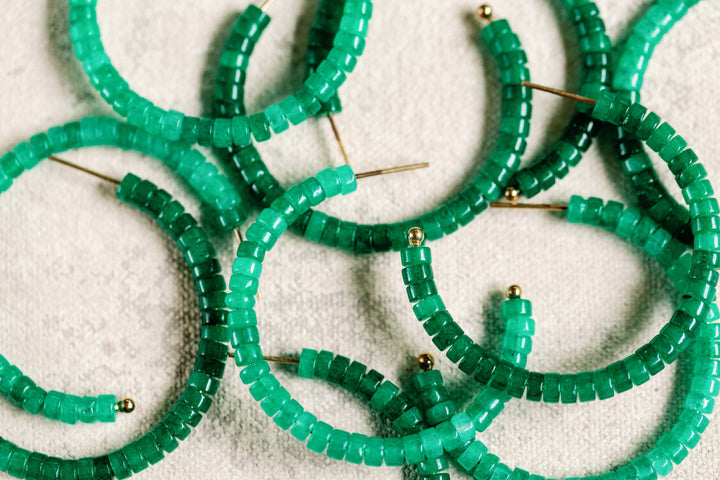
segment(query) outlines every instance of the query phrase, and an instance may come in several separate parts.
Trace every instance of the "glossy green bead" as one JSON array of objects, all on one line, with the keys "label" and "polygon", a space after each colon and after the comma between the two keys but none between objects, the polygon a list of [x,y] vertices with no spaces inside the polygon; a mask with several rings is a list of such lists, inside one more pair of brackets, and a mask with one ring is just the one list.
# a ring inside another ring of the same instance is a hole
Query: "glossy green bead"
[{"label": "glossy green bead", "polygon": [[349,462],[349,463],[358,464],[362,463],[364,456],[365,447],[368,436],[356,433],[350,434],[346,450],[345,460]]},{"label": "glossy green bead", "polygon": [[378,467],[382,465],[384,453],[384,443],[382,438],[372,436],[367,438],[364,451],[364,461],[365,465]]}]

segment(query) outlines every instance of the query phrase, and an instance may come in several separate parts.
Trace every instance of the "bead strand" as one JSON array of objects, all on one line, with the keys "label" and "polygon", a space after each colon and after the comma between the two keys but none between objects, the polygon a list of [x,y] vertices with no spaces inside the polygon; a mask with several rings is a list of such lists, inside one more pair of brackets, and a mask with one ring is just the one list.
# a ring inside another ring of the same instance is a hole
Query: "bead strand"
[{"label": "bead strand", "polygon": [[[220,271],[220,264],[214,257],[214,249],[194,219],[184,212],[184,208],[167,193],[148,182],[130,174],[123,179],[117,191],[117,198],[151,215],[173,239],[181,250],[195,280],[202,316],[197,360],[184,390],[170,411],[151,431],[121,448],[105,455],[74,460],[62,459],[23,449],[0,437],[0,469],[14,477],[31,479],[62,478],[81,480],[127,478],[162,460],[165,455],[175,450],[199,423],[211,404],[222,377],[228,352],[227,313],[224,308],[225,283]],[[77,404],[70,396],[61,401],[60,416],[64,415],[63,406]]]},{"label": "bead strand", "polygon": [[[529,78],[526,55],[522,49],[518,38],[512,31],[506,20],[495,20],[482,29],[482,35],[499,67],[502,87],[502,111],[498,140],[488,160],[477,177],[457,195],[439,207],[420,217],[400,223],[390,224],[363,225],[338,219],[316,211],[309,212],[293,225],[293,229],[311,240],[330,246],[361,253],[403,248],[408,229],[417,224],[422,225],[429,239],[436,239],[453,232],[470,221],[488,207],[488,202],[496,200],[520,165],[520,157],[525,151],[531,113],[532,90],[519,84]],[[267,168],[255,147],[251,145],[231,152],[224,150],[217,152],[224,163],[238,172],[237,176],[249,191],[258,204],[266,208],[283,193],[283,189]],[[242,95],[227,96],[218,103],[227,111],[243,112]],[[241,32],[233,30],[226,44],[226,49],[234,45],[250,45],[258,38],[242,37]],[[219,82],[231,77],[234,81],[233,92],[242,92],[246,77],[244,73],[230,77],[225,74]],[[217,91],[230,91],[227,85],[218,83]],[[348,64],[348,68],[354,68],[355,62]],[[228,104],[238,105],[234,110]]]},{"label": "bead strand", "polygon": [[[305,60],[305,79],[317,71],[323,60],[327,58],[333,47],[332,40],[338,32],[342,16],[345,0],[320,0],[317,11],[310,29]],[[339,113],[342,111],[342,105],[337,91],[327,102],[323,102],[316,115],[323,115]]]},{"label": "bead strand", "polygon": [[97,397],[70,395],[55,391],[48,392],[35,384],[33,380],[23,374],[21,370],[7,361],[4,357],[0,354],[0,393],[6,396],[13,403],[21,407],[30,414],[41,414],[50,420],[59,420],[67,424],[102,422],[114,422],[116,418],[116,407],[117,401],[115,395],[101,395]]},{"label": "bead strand", "polygon": [[[368,0],[346,0],[341,21],[333,41],[333,48],[314,73],[307,78],[302,88],[278,104],[271,105],[262,112],[251,115],[235,115],[230,119],[187,116],[175,110],[166,111],[133,91],[112,65],[101,41],[96,12],[96,0],[69,0],[70,10],[70,34],[76,56],[82,63],[90,82],[108,104],[131,124],[171,141],[181,140],[186,143],[221,148],[232,146],[247,146],[254,140],[260,142],[268,140],[273,132],[280,133],[288,129],[291,119],[305,117],[300,122],[319,111],[322,103],[329,101],[346,79],[348,57],[354,59],[362,54],[365,44],[365,38],[372,13],[372,2]],[[231,67],[246,66],[249,56],[241,52],[235,55],[228,54],[221,57],[221,64]],[[250,11],[255,12],[257,22],[249,22],[245,25],[247,33],[251,34],[260,27],[266,16],[255,7]]]},{"label": "bead strand", "polygon": [[[528,199],[552,187],[556,181],[563,178],[569,173],[569,169],[577,165],[599,131],[599,123],[590,116],[587,105],[578,104],[576,111],[568,126],[546,156],[533,166],[520,170],[511,183]],[[605,25],[599,14],[599,9],[595,3],[584,0],[564,0],[562,4],[570,17],[576,31],[583,66],[580,91],[584,96],[596,98],[599,92],[605,90],[610,84],[610,67],[611,42],[605,31]]]},{"label": "bead strand", "polygon": [[[641,19],[636,23],[619,56],[615,70],[612,87],[617,92],[632,102],[638,102],[645,72],[653,51],[662,39],[698,0],[662,0],[655,2]],[[649,216],[675,237],[690,245],[693,239],[690,224],[690,216],[686,208],[680,205],[664,187],[653,167],[651,160],[638,140],[625,134],[619,127],[616,146],[623,173],[628,177],[637,193],[639,205],[646,210]]]},{"label": "bead strand", "polygon": [[130,149],[153,156],[160,160],[184,179],[193,189],[201,200],[214,210],[210,220],[213,225],[226,230],[234,228],[242,224],[247,216],[242,200],[227,178],[198,151],[177,143],[171,142],[150,134],[110,117],[89,117],[77,122],[72,122],[49,130],[31,137],[29,141],[20,143],[11,151],[0,157],[0,192],[7,190],[22,172],[30,169],[49,156],[73,149],[95,146],[112,146],[127,150]]}]

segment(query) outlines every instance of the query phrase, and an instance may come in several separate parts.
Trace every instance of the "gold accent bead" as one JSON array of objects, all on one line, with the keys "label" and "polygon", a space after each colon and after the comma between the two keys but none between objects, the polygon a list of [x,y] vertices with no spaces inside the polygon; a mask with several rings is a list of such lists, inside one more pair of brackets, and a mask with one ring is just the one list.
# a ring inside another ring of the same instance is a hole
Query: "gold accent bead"
[{"label": "gold accent bead", "polygon": [[123,400],[119,401],[116,405],[115,409],[119,412],[128,414],[133,412],[136,407],[135,401],[130,398],[124,398]]},{"label": "gold accent bead", "polygon": [[418,247],[421,246],[425,239],[424,231],[419,227],[412,227],[408,232],[408,236],[407,236],[409,244],[414,247]]},{"label": "gold accent bead", "polygon": [[510,285],[506,290],[506,295],[508,299],[516,298],[520,298],[522,294],[521,286],[517,285]]},{"label": "gold accent bead", "polygon": [[477,16],[482,19],[489,21],[491,21],[493,10],[491,6],[487,4],[482,4],[484,5],[479,6],[477,10]]},{"label": "gold accent bead", "polygon": [[428,371],[433,369],[434,365],[434,357],[429,353],[423,353],[418,356],[417,360],[419,367],[424,371]]},{"label": "gold accent bead", "polygon": [[508,187],[505,191],[504,195],[505,199],[511,202],[515,202],[519,198],[520,192],[517,188],[513,187]]}]

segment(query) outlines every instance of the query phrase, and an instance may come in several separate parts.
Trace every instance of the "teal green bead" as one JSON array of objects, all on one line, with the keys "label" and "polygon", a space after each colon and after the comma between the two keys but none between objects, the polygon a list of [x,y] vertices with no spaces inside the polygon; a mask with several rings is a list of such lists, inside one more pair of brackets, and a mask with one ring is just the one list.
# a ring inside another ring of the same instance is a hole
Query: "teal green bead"
[{"label": "teal green bead", "polygon": [[312,177],[307,179],[300,182],[299,186],[303,193],[309,200],[311,206],[316,206],[323,202],[327,197],[319,181],[315,178]]},{"label": "teal green bead", "polygon": [[447,357],[451,362],[456,363],[466,356],[466,354],[470,348],[474,343],[472,339],[467,335],[462,335],[454,342],[450,348],[446,353]]},{"label": "teal green bead", "polygon": [[272,105],[264,110],[264,115],[268,123],[270,128],[276,133],[281,133],[288,129],[289,125],[288,120],[285,115],[282,108],[278,105]]},{"label": "teal green bead", "polygon": [[427,247],[409,247],[411,248],[406,248],[401,251],[401,258],[402,266],[405,267],[418,264],[430,264],[432,261],[431,250]]},{"label": "teal green bead", "polygon": [[251,277],[259,280],[262,270],[262,263],[256,260],[249,258],[239,257],[235,259],[232,268],[232,273]]},{"label": "teal green bead", "polygon": [[378,467],[382,466],[384,455],[384,443],[383,438],[371,436],[367,440],[364,452],[364,461],[365,465],[370,466]]},{"label": "teal green bead", "polygon": [[641,140],[647,141],[650,136],[654,133],[660,124],[661,120],[659,116],[653,112],[649,112],[641,122],[636,131],[629,131]]},{"label": "teal green bead", "polygon": [[149,464],[154,465],[164,458],[164,454],[161,448],[156,441],[152,433],[148,433],[136,442],[139,448],[141,455],[146,459]]},{"label": "teal green bead", "polygon": [[473,478],[477,479],[490,478],[493,472],[496,468],[499,462],[499,458],[495,455],[491,454],[486,454],[475,467],[472,473]]},{"label": "teal green bead", "polygon": [[249,119],[243,116],[237,116],[232,118],[230,127],[231,129],[231,133],[232,143],[236,146],[241,148],[251,145],[251,131]]},{"label": "teal green bead", "polygon": [[170,429],[163,423],[159,423],[151,432],[158,446],[162,448],[165,452],[169,453],[175,450],[179,445],[178,441],[175,437]]},{"label": "teal green bead", "polygon": [[656,444],[675,464],[679,464],[686,458],[688,453],[687,448],[682,445],[682,444],[672,433],[668,432],[659,439]]},{"label": "teal green bead", "polygon": [[337,172],[333,169],[325,169],[317,173],[317,179],[326,195],[329,197],[334,196],[341,193],[341,180]]},{"label": "teal green bead", "polygon": [[133,473],[126,459],[121,450],[117,450],[107,455],[112,471],[112,472],[118,479],[122,479],[129,478]]},{"label": "teal green bead", "polygon": [[437,295],[433,295],[425,298],[413,306],[413,311],[417,319],[421,321],[429,318],[436,313],[446,309],[441,297]]},{"label": "teal green bead", "polygon": [[455,404],[452,400],[448,400],[428,408],[425,412],[426,421],[429,425],[433,426],[447,420],[452,417],[456,410]]},{"label": "teal green bead", "polygon": [[[301,104],[295,96],[290,96],[281,101],[279,105],[284,115],[292,125],[297,125],[307,119],[307,114]],[[239,119],[244,117],[235,117]]]},{"label": "teal green bead", "polygon": [[358,464],[362,463],[364,456],[364,452],[368,436],[356,433],[350,434],[346,450],[345,459],[348,462],[354,464]]},{"label": "teal green bead", "polygon": [[377,411],[381,411],[396,397],[400,390],[396,385],[389,381],[385,381],[379,386],[370,399],[370,407]]},{"label": "teal green bead", "polygon": [[249,116],[248,119],[249,125],[252,135],[257,142],[262,142],[268,140],[271,136],[270,127],[268,123],[267,118],[264,113],[259,113]]},{"label": "teal green bead", "polygon": [[585,199],[580,196],[576,195],[572,195],[569,200],[568,204],[567,217],[568,222],[573,223],[582,223],[583,213],[586,207]]},{"label": "teal green bead", "polygon": [[461,455],[457,457],[457,463],[466,471],[472,471],[482,458],[487,454],[488,450],[484,444],[478,441],[473,441],[466,450],[465,449]]},{"label": "teal green bead", "polygon": [[230,119],[220,118],[214,119],[213,132],[213,144],[218,148],[227,148],[232,146],[232,125]]},{"label": "teal green bead", "polygon": [[423,416],[418,407],[412,407],[392,421],[392,427],[398,432],[403,433],[415,432],[420,428],[423,422]]},{"label": "teal green bead", "polygon": [[313,211],[307,224],[304,234],[305,237],[311,240],[318,242],[322,239],[322,235],[327,222],[330,217],[322,212]]},{"label": "teal green bead", "polygon": [[298,366],[298,376],[302,378],[312,379],[314,375],[315,362],[319,353],[315,350],[304,348],[301,353]]},{"label": "teal green bead", "polygon": [[305,441],[314,429],[318,422],[317,418],[309,412],[305,411],[300,414],[292,427],[290,432],[293,437],[300,441]]},{"label": "teal green bead", "polygon": [[544,375],[544,380],[542,390],[542,398],[544,402],[549,403],[558,403],[560,399],[560,375],[553,373],[548,373]]},{"label": "teal green bead", "polygon": [[427,428],[419,432],[423,455],[429,459],[441,457],[443,453],[442,441],[436,429],[432,428]]},{"label": "teal green bead", "polygon": [[315,365],[315,376],[320,379],[327,380],[330,369],[331,364],[334,357],[333,353],[328,351],[323,350],[319,352],[316,358]]},{"label": "teal green bead", "polygon": [[560,398],[562,403],[577,403],[577,386],[574,375],[561,375],[559,380],[560,394]]},{"label": "teal green bead", "polygon": [[360,384],[366,373],[367,367],[361,363],[354,361],[349,365],[346,373],[345,378],[342,383],[342,387],[351,392],[351,393],[355,393],[359,387]]},{"label": "teal green bead", "polygon": [[137,442],[133,442],[120,449],[130,469],[133,473],[137,473],[145,469],[149,466],[148,460],[144,457],[140,448]]},{"label": "teal green bead", "polygon": [[702,200],[697,201],[691,204],[689,210],[692,218],[697,218],[703,216],[715,215],[720,213],[720,206],[716,198],[707,198]]},{"label": "teal green bead", "polygon": [[81,398],[73,395],[66,395],[63,400],[60,406],[60,415],[59,419],[64,423],[72,424],[76,424],[79,419],[78,411],[80,406]]},{"label": "teal green bead", "polygon": [[[418,464],[417,471],[421,478],[426,478],[440,473],[447,469],[449,465],[448,459],[444,456],[440,457],[426,460]],[[434,480],[441,480],[435,477]]]},{"label": "teal green bead", "polygon": [[623,362],[628,372],[630,379],[634,385],[638,386],[643,384],[650,379],[650,373],[638,356],[633,354],[627,357]]},{"label": "teal green bead", "polygon": [[261,378],[269,374],[270,372],[270,367],[268,363],[264,360],[260,360],[252,363],[242,370],[240,374],[241,381],[246,385],[256,382]]},{"label": "teal green bead", "polygon": [[630,238],[634,233],[638,225],[643,218],[642,214],[633,208],[627,208],[620,217],[617,227],[616,232],[619,236],[626,238]]},{"label": "teal green bead", "polygon": [[[403,444],[401,438],[395,437],[386,437],[383,441],[383,454],[386,465],[391,467],[394,466],[402,466],[405,462],[405,456]],[[352,442],[352,435],[351,440]]]},{"label": "teal green bead", "polygon": [[9,475],[18,478],[24,478],[27,473],[29,459],[32,453],[22,448],[15,447],[9,459],[9,463],[6,470]]},{"label": "teal green bead", "polygon": [[271,417],[275,416],[280,410],[291,398],[289,393],[284,387],[279,387],[269,392],[267,397],[260,402],[261,409],[265,412],[265,414]]},{"label": "teal green bead", "polygon": [[661,125],[654,129],[646,141],[648,147],[657,152],[664,148],[666,145],[675,134],[675,130],[667,123],[662,123]]},{"label": "teal green bead", "polygon": [[408,465],[414,465],[420,463],[426,458],[422,450],[422,441],[419,434],[415,433],[413,434],[402,436],[403,447],[405,454],[405,460]]},{"label": "teal green bead", "polygon": [[577,387],[577,391],[578,397],[580,402],[586,402],[595,400],[596,397],[595,388],[592,377],[592,372],[582,372],[577,374],[575,380]]}]

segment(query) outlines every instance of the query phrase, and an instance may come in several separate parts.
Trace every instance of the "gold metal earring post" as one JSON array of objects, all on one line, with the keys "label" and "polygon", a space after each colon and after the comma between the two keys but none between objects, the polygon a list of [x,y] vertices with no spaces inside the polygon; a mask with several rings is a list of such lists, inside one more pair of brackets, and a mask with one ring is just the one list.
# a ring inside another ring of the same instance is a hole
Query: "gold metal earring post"
[{"label": "gold metal earring post", "polygon": [[328,113],[327,117],[328,117],[332,129],[340,150],[342,156],[346,165],[349,165],[349,159],[343,142],[340,136],[339,131],[333,117],[332,113]]},{"label": "gold metal earring post", "polygon": [[121,182],[118,180],[113,178],[81,166],[67,161],[59,158],[55,156],[48,156],[49,160],[88,174],[100,179],[106,181],[115,185],[119,186]]},{"label": "gold metal earring post", "polygon": [[[291,357],[271,356],[264,356],[263,359],[269,362],[283,364],[295,365],[299,364],[299,359]],[[234,357],[234,352],[229,352],[227,357]]]},{"label": "gold metal earring post", "polygon": [[493,208],[520,209],[544,210],[547,211],[568,211],[568,205],[538,204],[530,204],[509,202],[509,203],[500,202],[499,202],[489,204]]},{"label": "gold metal earring post", "polygon": [[[356,174],[356,178],[358,179],[382,175],[402,172],[417,169],[430,167],[428,162],[426,162],[388,168],[367,172]],[[327,116],[345,164],[350,166],[349,158],[343,142],[340,136],[338,128],[333,116],[330,112]]]},{"label": "gold metal earring post", "polygon": [[275,0],[266,0],[262,6],[261,7],[262,12],[266,12],[270,7],[274,1]]},{"label": "gold metal earring post", "polygon": [[356,179],[360,179],[369,177],[376,176],[401,172],[429,167],[429,162],[421,162],[407,165],[388,168],[372,171],[360,173],[356,174]]},{"label": "gold metal earring post", "polygon": [[583,102],[594,106],[597,102],[593,99],[550,87],[545,86],[530,82],[522,81],[521,85],[534,89],[560,96]]}]

